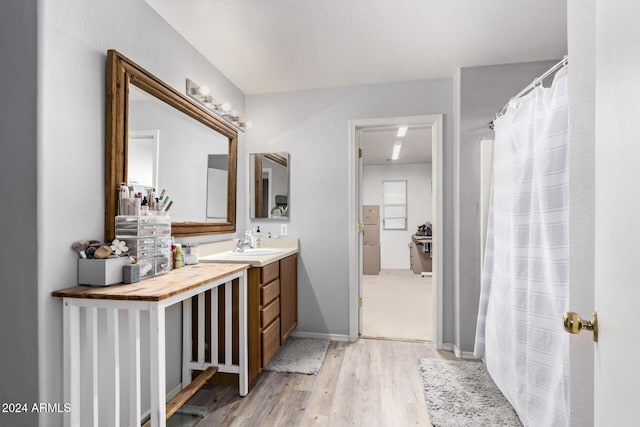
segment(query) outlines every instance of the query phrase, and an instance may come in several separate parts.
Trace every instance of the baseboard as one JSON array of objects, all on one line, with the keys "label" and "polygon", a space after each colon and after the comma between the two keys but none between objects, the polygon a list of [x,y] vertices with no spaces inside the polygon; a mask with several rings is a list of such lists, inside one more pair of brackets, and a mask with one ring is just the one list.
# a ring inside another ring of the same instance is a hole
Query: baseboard
[{"label": "baseboard", "polygon": [[291,335],[296,337],[313,338],[321,338],[328,339],[332,341],[349,341],[349,336],[347,335],[335,334],[319,333],[299,331],[294,331]]},{"label": "baseboard", "polygon": [[454,352],[454,345],[451,343],[443,343],[441,350],[448,351]]},{"label": "baseboard", "polygon": [[470,352],[460,351],[457,346],[453,345],[454,349],[453,350],[456,357],[456,358],[463,359],[470,359],[477,360],[477,357],[475,357],[473,352]]},{"label": "baseboard", "polygon": [[[167,393],[166,400],[167,402],[177,395],[182,389],[182,384],[178,382],[178,385]],[[141,419],[143,420],[148,419],[146,418],[150,416],[150,412],[150,408],[141,414]]]}]

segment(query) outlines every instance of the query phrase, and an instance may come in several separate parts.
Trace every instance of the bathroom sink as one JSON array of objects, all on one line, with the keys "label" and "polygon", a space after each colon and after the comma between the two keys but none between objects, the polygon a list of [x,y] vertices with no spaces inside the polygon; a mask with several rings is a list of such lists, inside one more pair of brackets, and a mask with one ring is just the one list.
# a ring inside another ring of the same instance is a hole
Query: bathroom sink
[{"label": "bathroom sink", "polygon": [[227,253],[231,255],[242,256],[255,256],[272,255],[279,254],[284,251],[280,249],[270,248],[246,248],[241,252],[230,251]]}]

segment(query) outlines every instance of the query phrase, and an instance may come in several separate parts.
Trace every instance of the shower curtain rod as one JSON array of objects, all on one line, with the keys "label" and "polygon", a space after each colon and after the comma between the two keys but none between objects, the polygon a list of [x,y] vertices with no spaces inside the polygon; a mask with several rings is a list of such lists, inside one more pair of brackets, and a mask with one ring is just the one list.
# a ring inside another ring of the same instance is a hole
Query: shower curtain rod
[{"label": "shower curtain rod", "polygon": [[530,84],[509,100],[496,114],[493,120],[489,123],[489,127],[493,130],[494,120],[500,117],[505,113],[509,106],[512,101],[519,98],[523,96],[542,83],[545,79],[565,66],[568,65],[568,55],[565,55],[561,61],[554,65],[548,70],[540,76],[538,77]]}]

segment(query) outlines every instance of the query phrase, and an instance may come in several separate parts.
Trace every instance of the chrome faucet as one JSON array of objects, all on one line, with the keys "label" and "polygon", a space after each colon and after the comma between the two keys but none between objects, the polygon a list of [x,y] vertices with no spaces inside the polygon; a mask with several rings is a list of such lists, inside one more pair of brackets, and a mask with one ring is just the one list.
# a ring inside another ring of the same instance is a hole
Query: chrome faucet
[{"label": "chrome faucet", "polygon": [[243,237],[239,239],[236,247],[233,252],[244,252],[245,248],[250,246],[251,244],[251,239],[250,232],[246,231]]}]

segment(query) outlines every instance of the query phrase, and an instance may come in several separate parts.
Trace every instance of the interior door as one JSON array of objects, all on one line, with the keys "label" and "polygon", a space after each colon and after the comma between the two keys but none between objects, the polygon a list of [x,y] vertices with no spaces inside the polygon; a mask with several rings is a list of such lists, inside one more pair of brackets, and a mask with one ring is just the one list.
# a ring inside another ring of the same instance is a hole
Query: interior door
[{"label": "interior door", "polygon": [[595,184],[596,205],[595,224],[595,305],[599,319],[599,341],[595,346],[594,391],[594,418],[596,426],[625,426],[638,425],[640,373],[639,357],[640,343],[636,309],[640,301],[640,272],[638,268],[640,233],[640,55],[640,28],[637,24],[640,14],[640,3],[626,0],[610,0],[606,2],[596,2],[596,140],[595,157],[596,161]]}]

